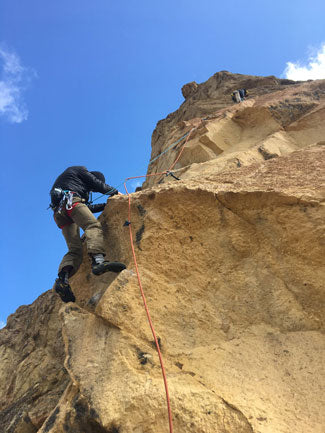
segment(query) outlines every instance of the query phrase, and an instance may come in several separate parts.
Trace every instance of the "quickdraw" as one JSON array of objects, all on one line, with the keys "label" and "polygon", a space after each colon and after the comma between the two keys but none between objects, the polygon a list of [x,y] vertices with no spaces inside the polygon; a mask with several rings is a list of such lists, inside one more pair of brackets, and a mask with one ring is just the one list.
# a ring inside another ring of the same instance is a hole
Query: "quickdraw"
[{"label": "quickdraw", "polygon": [[55,210],[57,210],[57,212],[61,213],[64,207],[68,211],[72,209],[73,200],[74,192],[72,191],[67,190],[63,190],[59,188],[56,188],[53,190],[57,197],[61,197],[58,205],[54,206],[51,203],[49,207]]}]

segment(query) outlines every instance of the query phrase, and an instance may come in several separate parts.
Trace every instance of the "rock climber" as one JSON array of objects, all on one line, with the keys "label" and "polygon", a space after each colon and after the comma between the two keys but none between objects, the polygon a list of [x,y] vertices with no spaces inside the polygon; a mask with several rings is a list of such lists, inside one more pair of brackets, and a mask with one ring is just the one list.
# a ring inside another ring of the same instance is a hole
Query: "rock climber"
[{"label": "rock climber", "polygon": [[239,103],[243,101],[248,95],[248,93],[246,89],[238,89],[233,92],[231,96],[232,96],[232,100],[237,103]]},{"label": "rock climber", "polygon": [[242,101],[245,100],[245,99],[248,95],[248,93],[246,89],[239,89],[238,91],[241,99]]},{"label": "rock climber", "polygon": [[54,288],[64,302],[75,302],[75,297],[69,285],[69,278],[76,273],[82,262],[83,254],[82,241],[80,237],[80,227],[84,230],[87,249],[92,261],[92,273],[96,275],[100,275],[105,272],[110,271],[118,273],[127,267],[121,262],[111,262],[104,259],[105,254],[103,233],[101,224],[92,213],[103,211],[105,203],[101,204],[91,205],[88,202],[90,192],[98,192],[112,196],[118,194],[118,190],[106,184],[104,175],[100,172],[96,171],[88,171],[84,166],[70,166],[56,179],[50,191],[51,201],[50,207],[54,210],[54,219],[57,225],[61,230],[68,247],[68,251],[63,258],[60,264],[58,272],[58,277],[55,282]]},{"label": "rock climber", "polygon": [[240,95],[238,90],[235,90],[232,94],[231,96],[233,101],[233,102],[237,103],[241,102],[241,100]]}]

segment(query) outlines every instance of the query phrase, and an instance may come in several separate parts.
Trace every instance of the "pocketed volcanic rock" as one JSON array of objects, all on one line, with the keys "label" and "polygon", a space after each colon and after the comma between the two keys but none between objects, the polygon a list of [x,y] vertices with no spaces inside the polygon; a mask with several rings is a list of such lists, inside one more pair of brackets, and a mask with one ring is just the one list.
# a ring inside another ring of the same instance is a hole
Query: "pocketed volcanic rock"
[{"label": "pocketed volcanic rock", "polygon": [[[325,341],[324,287],[325,273],[325,173],[324,106],[325,80],[298,83],[271,77],[253,77],[221,71],[199,86],[177,111],[158,123],[152,138],[152,158],[158,158],[148,166],[148,174],[165,172],[177,161],[172,171],[179,180],[169,175],[149,176],[141,191],[131,194],[131,226],[123,225],[128,218],[128,196],[114,196],[100,217],[109,258],[125,262],[128,268],[119,274],[92,275],[86,249],[82,266],[70,282],[78,302],[63,305],[53,292],[46,292],[30,306],[21,307],[8,321],[7,327],[0,331],[1,423],[3,433],[164,433],[169,431],[165,391],[159,360],[144,308],[130,246],[129,227],[132,231],[140,278],[157,335],[166,371],[175,433],[322,433],[324,429]],[[232,90],[248,89],[248,98],[238,105],[231,101]],[[189,132],[175,147],[170,145]]]}]

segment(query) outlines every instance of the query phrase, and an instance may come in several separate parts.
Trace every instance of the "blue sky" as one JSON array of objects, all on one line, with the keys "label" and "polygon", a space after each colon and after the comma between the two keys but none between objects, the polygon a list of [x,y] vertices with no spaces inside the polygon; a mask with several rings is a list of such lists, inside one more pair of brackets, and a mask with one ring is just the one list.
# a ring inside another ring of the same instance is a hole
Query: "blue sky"
[{"label": "blue sky", "polygon": [[41,0],[2,0],[0,4],[0,139],[2,155],[1,184],[2,209],[1,216],[1,280],[0,326],[19,305],[28,304],[52,286],[60,260],[66,249],[62,235],[53,222],[51,212],[46,210],[49,200],[48,192],[57,175],[70,165],[84,165],[91,170],[99,170],[105,173],[108,183],[117,186],[128,176],[145,174],[150,155],[151,134],[157,122],[182,104],[181,86],[190,81],[203,82],[220,69],[243,74],[289,76],[294,79],[325,78],[325,5],[323,1],[310,0],[223,2],[212,0],[163,1],[59,0],[48,2]]}]

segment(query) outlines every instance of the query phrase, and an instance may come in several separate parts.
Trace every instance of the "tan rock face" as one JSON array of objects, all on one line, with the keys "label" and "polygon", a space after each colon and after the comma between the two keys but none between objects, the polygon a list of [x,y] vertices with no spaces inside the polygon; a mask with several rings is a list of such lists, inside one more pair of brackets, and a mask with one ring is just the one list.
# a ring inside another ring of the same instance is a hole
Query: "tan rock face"
[{"label": "tan rock face", "polygon": [[68,376],[63,366],[65,356],[58,313],[61,304],[55,295],[49,291],[42,295],[30,306],[21,306],[14,315],[9,316],[6,327],[0,331],[0,420],[1,432],[29,432],[36,432],[53,409],[69,381]]},{"label": "tan rock face", "polygon": [[[200,161],[195,146],[189,145],[178,171],[181,181],[164,177],[162,184],[146,183],[143,191],[131,195],[131,223],[140,275],[166,367],[175,432],[227,433],[320,433],[324,431],[324,317],[325,237],[324,233],[325,147],[321,139],[321,98],[305,115],[280,105],[281,94],[305,85],[305,101],[309,100],[321,82],[293,84],[270,77],[245,77],[222,72],[207,81],[217,83],[219,93],[245,81],[258,96],[253,105],[251,100],[227,108],[232,114],[215,118],[211,123],[202,123],[200,109],[191,106],[194,115],[167,127],[168,118],[157,126],[164,134],[159,140],[171,143],[176,138],[178,129],[196,128],[192,140],[203,140],[217,156]],[[5,397],[1,400],[3,432],[80,433],[163,433],[169,431],[164,387],[158,358],[144,309],[132,260],[128,229],[122,225],[128,217],[128,197],[114,196],[100,218],[104,229],[108,257],[126,262],[129,268],[118,275],[92,276],[87,258],[71,283],[77,298],[77,304],[62,305],[50,291],[12,316],[10,326],[0,331],[0,363],[1,393]],[[206,91],[207,104],[213,105],[213,91],[200,86],[188,102]],[[225,136],[238,137],[238,147],[226,152]],[[277,109],[277,118],[271,114],[264,98],[271,98]],[[167,152],[158,161],[167,167],[173,158]],[[287,125],[291,115],[298,119],[290,123],[290,130],[278,127],[280,121]],[[38,399],[31,393],[37,383],[43,388]],[[320,144],[305,147],[308,135]],[[47,334],[47,339],[33,337],[36,332]],[[16,375],[15,385],[8,385],[14,371]],[[31,317],[42,316],[42,326]]]},{"label": "tan rock face", "polygon": [[196,92],[198,88],[198,84],[194,81],[189,83],[188,83],[183,86],[182,89],[182,93],[185,99],[186,99],[191,96]]},{"label": "tan rock face", "polygon": [[[158,123],[152,137],[152,151],[151,160],[155,160],[148,166],[148,174],[158,173],[168,170],[175,160],[186,139],[172,147],[180,138],[194,127],[195,131],[187,142],[174,170],[180,174],[192,169],[194,164],[213,160],[217,171],[227,170],[231,167],[242,166],[283,155],[324,140],[325,130],[324,122],[325,104],[325,80],[298,83],[287,80],[279,80],[274,77],[251,77],[228,73],[224,71],[217,74],[204,83],[200,84],[194,95],[183,103],[179,109]],[[230,96],[232,91],[239,88],[248,88],[248,98],[240,104],[233,103]],[[148,187],[157,183],[157,178],[150,176],[143,186]],[[157,157],[171,146],[172,148],[161,157]]]}]

